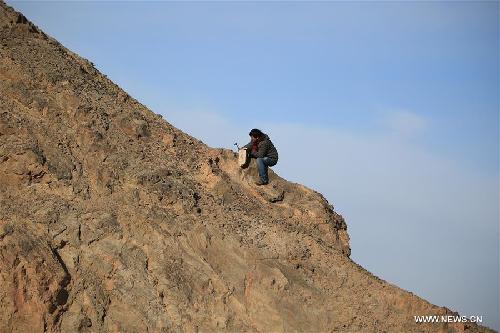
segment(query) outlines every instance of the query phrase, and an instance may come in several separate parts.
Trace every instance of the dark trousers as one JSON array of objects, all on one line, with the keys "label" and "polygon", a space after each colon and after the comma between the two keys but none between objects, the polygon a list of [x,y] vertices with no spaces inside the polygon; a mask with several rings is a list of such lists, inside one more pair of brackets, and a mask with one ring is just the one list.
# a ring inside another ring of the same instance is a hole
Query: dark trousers
[{"label": "dark trousers", "polygon": [[269,182],[268,175],[268,167],[270,166],[274,166],[277,162],[268,157],[264,157],[262,158],[257,158],[256,160],[260,178],[261,182],[267,183]]}]

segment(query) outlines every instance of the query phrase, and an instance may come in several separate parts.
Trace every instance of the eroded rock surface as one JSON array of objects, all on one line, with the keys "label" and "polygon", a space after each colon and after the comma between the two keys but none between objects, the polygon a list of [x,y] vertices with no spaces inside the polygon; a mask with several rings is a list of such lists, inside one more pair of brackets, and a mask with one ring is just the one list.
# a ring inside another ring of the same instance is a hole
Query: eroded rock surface
[{"label": "eroded rock surface", "polygon": [[412,294],[377,278],[350,260],[349,240],[345,221],[320,194],[302,185],[289,182],[270,171],[271,186],[257,188],[252,182],[257,173],[253,163],[247,170],[239,169],[233,151],[212,148],[177,129],[142,105],[97,71],[92,64],[76,55],[45,34],[22,15],[0,2],[0,332],[418,332],[482,332],[487,330],[476,325],[454,324],[416,324],[412,316],[428,314],[454,314],[448,309],[436,306]]}]

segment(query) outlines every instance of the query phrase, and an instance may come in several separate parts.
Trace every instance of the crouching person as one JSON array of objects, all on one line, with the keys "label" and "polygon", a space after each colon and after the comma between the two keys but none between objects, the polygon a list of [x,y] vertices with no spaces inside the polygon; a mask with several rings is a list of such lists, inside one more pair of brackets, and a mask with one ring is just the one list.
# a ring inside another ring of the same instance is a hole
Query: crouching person
[{"label": "crouching person", "polygon": [[268,167],[276,165],[278,158],[278,154],[277,150],[270,139],[269,136],[258,129],[252,129],[249,134],[251,139],[251,142],[244,146],[249,154],[250,158],[255,158],[257,165],[259,173],[259,180],[255,181],[255,185],[265,185],[269,183],[268,172]]}]

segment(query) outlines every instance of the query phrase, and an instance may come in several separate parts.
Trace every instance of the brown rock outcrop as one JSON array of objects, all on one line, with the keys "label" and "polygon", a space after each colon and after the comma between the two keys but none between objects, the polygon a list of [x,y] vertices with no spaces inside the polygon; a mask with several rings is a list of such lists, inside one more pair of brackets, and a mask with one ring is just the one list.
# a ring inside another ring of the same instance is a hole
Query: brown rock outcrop
[{"label": "brown rock outcrop", "polygon": [[256,187],[251,181],[256,172],[255,165],[241,171],[231,150],[211,148],[177,129],[136,101],[94,68],[92,64],[76,55],[45,34],[22,15],[0,2],[0,332],[424,332],[485,332],[489,330],[474,324],[416,324],[413,315],[455,314],[375,277],[351,260],[346,223],[322,195],[302,185],[289,182],[270,171],[271,187]]}]

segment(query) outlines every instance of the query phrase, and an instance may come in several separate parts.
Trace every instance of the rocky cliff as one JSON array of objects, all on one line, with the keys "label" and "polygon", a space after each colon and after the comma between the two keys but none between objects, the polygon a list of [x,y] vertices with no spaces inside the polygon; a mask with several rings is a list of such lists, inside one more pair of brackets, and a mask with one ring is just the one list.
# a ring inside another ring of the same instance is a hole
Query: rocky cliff
[{"label": "rocky cliff", "polygon": [[235,154],[229,150],[212,148],[179,130],[135,100],[84,60],[45,34],[22,15],[0,1],[0,332],[424,332],[483,332],[488,330],[473,324],[416,324],[413,315],[456,314],[448,309],[436,306],[374,276],[351,260],[346,223],[321,194],[302,185],[289,182],[270,171],[271,186],[257,187],[251,182],[256,173],[255,164],[244,171],[237,166]]}]

